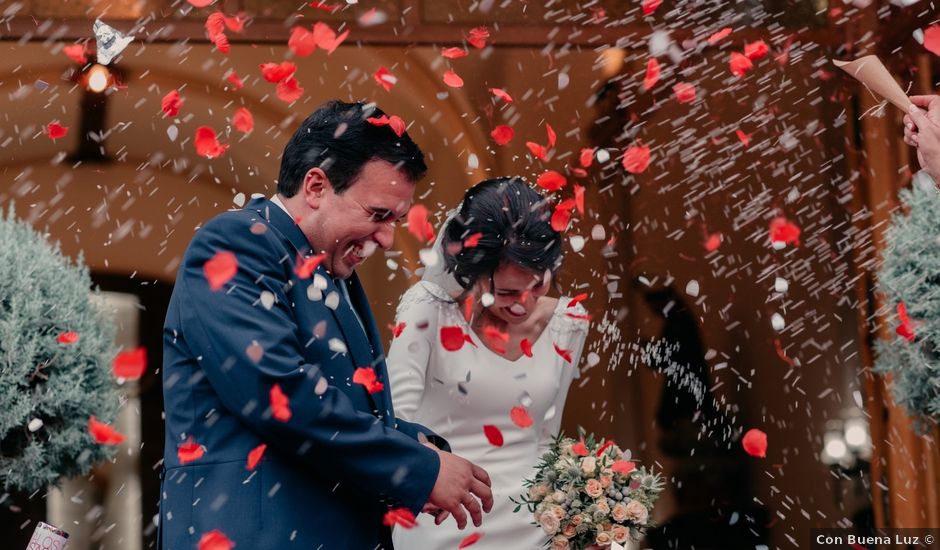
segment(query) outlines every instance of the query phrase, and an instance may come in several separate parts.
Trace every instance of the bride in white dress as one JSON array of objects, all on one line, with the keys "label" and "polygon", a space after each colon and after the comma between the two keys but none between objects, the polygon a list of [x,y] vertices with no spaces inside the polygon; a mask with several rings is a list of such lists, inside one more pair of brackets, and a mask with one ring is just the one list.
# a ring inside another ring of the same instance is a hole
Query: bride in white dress
[{"label": "bride in white dress", "polygon": [[396,528],[393,537],[395,547],[405,550],[453,550],[471,533],[483,534],[473,549],[543,549],[548,537],[532,523],[531,514],[524,509],[515,514],[511,499],[524,493],[523,480],[532,477],[541,456],[559,431],[565,401],[572,379],[578,377],[578,364],[589,328],[585,309],[569,298],[552,298],[547,295],[562,259],[562,236],[550,227],[551,206],[521,178],[500,178],[484,181],[467,191],[459,211],[448,220],[435,246],[442,258],[436,267],[428,267],[421,281],[406,292],[398,308],[396,332],[387,359],[394,410],[397,417],[423,424],[448,440],[454,453],[484,468],[491,477],[494,505],[480,529],[458,530],[453,520],[435,526],[434,518],[422,514],[412,529]]}]

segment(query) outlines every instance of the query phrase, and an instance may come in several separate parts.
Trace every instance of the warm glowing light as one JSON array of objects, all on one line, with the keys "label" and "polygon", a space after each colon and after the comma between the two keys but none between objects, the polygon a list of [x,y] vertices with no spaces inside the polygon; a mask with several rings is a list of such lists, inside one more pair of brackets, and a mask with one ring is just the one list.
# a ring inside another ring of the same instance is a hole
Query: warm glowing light
[{"label": "warm glowing light", "polygon": [[103,92],[108,86],[111,79],[111,75],[108,69],[101,65],[95,64],[89,71],[87,75],[87,86],[88,90],[97,93]]},{"label": "warm glowing light", "polygon": [[840,439],[833,439],[826,443],[824,450],[826,454],[837,461],[843,459],[847,453],[847,448],[844,441]]}]

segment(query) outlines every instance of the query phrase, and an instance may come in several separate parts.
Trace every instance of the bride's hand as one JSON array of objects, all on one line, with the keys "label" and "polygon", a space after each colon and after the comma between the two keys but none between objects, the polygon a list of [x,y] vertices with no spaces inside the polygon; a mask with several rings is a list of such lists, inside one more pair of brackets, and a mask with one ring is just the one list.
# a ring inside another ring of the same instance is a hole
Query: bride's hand
[{"label": "bride's hand", "polygon": [[435,525],[439,525],[444,522],[450,513],[429,503],[423,507],[422,512],[434,516],[435,520]]}]

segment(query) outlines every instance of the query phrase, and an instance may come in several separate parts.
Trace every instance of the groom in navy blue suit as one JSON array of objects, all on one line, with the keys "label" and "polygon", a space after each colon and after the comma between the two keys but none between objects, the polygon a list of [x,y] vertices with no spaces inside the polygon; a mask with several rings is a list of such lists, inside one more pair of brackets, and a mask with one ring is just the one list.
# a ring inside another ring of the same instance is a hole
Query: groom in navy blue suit
[{"label": "groom in navy blue suit", "polygon": [[448,452],[447,443],[422,426],[395,419],[389,390],[383,348],[368,302],[354,269],[374,251],[391,247],[395,222],[409,212],[416,184],[426,171],[422,153],[406,132],[398,137],[391,127],[368,123],[384,114],[372,104],[331,101],[304,121],[284,150],[275,197],[253,199],[244,209],[222,213],[197,230],[179,270],[164,329],[165,452],[159,523],[161,548],[193,550],[204,537],[228,538],[239,549],[359,549],[392,548],[384,514],[398,508],[435,514],[439,523],[450,513],[463,529],[469,516],[477,527],[492,504],[488,475],[481,468]]}]

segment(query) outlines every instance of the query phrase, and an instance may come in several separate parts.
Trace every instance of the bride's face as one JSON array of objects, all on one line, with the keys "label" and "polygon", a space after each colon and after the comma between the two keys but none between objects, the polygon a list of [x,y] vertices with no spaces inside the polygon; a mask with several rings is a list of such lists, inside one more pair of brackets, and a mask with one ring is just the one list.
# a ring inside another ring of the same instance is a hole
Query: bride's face
[{"label": "bride's face", "polygon": [[538,299],[546,294],[551,285],[552,276],[550,270],[543,273],[536,273],[522,268],[514,264],[507,264],[497,269],[494,274],[491,289],[489,281],[480,281],[477,285],[477,299],[480,300],[484,292],[490,292],[494,298],[494,303],[487,308],[488,313],[510,324],[518,324],[526,321],[535,309]]}]

